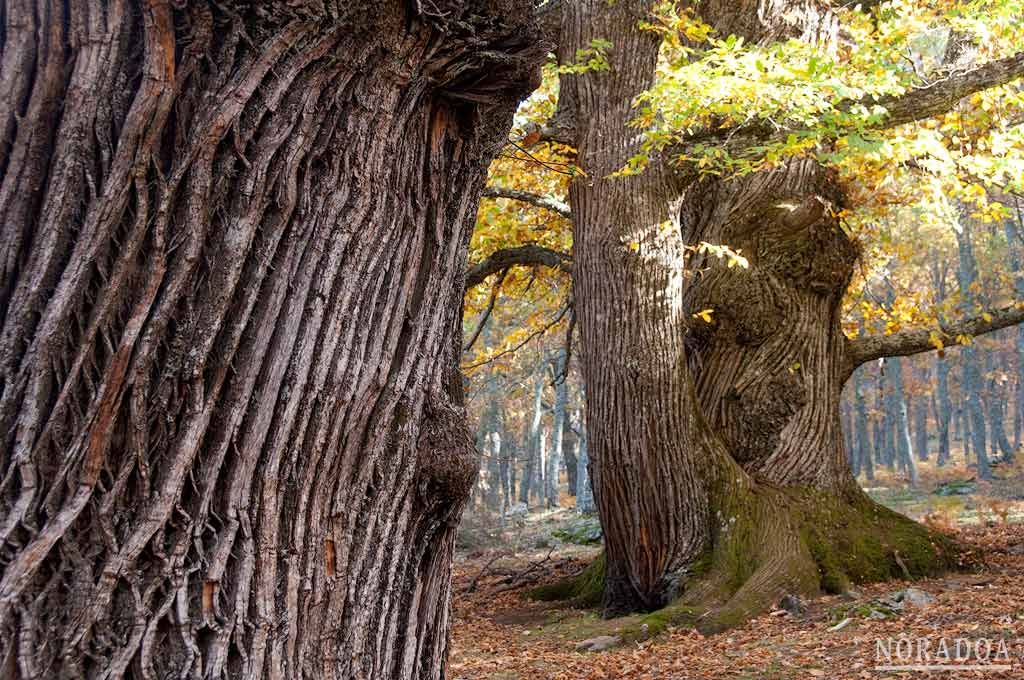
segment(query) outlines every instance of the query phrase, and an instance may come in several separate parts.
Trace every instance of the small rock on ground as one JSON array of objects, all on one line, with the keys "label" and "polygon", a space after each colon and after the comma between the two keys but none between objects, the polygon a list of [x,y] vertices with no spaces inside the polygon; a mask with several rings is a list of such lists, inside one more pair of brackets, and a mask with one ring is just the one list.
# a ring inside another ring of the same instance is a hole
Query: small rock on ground
[{"label": "small rock on ground", "polygon": [[617,636],[613,636],[603,635],[580,642],[576,646],[576,650],[583,651],[598,652],[607,650],[617,645],[621,642],[621,638]]}]

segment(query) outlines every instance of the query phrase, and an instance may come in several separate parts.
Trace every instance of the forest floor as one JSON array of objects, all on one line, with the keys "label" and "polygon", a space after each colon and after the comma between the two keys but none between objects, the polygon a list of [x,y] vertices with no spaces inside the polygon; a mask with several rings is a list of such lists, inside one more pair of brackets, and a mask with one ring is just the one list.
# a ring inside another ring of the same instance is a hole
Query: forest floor
[{"label": "forest floor", "polygon": [[[454,626],[448,680],[705,679],[791,680],[809,678],[848,680],[911,678],[1024,678],[1024,522],[1023,484],[1018,474],[1004,475],[1005,484],[978,484],[947,470],[942,479],[925,477],[917,489],[910,491],[891,478],[868,490],[874,497],[909,514],[957,533],[979,564],[976,571],[909,583],[898,582],[864,585],[843,596],[824,596],[806,601],[806,613],[799,617],[778,609],[725,633],[706,638],[692,628],[671,629],[654,639],[601,652],[578,651],[578,642],[614,634],[633,619],[602,620],[595,611],[569,609],[558,603],[532,602],[523,596],[532,587],[581,570],[599,551],[598,546],[575,545],[576,538],[586,541],[590,525],[565,508],[535,515],[504,533],[498,543],[460,554],[455,570]],[[919,648],[928,643],[933,662],[947,663],[938,651],[945,639],[953,666],[978,663],[974,648],[966,660],[963,645],[992,645],[987,662],[1010,668],[974,671],[904,672],[878,670],[876,666],[917,664]],[[901,608],[891,606],[893,594],[909,587],[925,592],[929,603]],[[953,652],[958,639],[962,641],[959,662]],[[885,649],[891,649],[892,661],[885,659]],[[900,657],[899,649],[915,658]],[[1003,644],[1009,657],[999,653]]]}]

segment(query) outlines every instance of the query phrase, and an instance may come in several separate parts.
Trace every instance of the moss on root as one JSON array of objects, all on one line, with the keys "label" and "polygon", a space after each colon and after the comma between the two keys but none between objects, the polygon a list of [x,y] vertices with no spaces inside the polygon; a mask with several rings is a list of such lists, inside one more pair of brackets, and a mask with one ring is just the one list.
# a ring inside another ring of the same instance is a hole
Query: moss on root
[{"label": "moss on root", "polygon": [[605,564],[605,557],[602,553],[578,575],[565,578],[550,584],[543,585],[528,591],[525,595],[530,599],[541,601],[567,601],[574,606],[583,608],[600,606],[604,590]]},{"label": "moss on root", "polygon": [[698,627],[704,632],[717,632],[737,625],[775,605],[783,594],[813,595],[821,591],[843,593],[853,584],[898,579],[917,579],[950,570],[958,564],[958,549],[953,539],[878,504],[856,487],[837,494],[808,489],[773,490],[761,488],[727,498],[719,515],[725,520],[714,538],[715,548],[708,577],[687,590],[682,599],[689,604],[707,610],[699,619]]},{"label": "moss on root", "polygon": [[804,492],[801,504],[803,535],[819,569],[821,590],[831,593],[842,593],[852,584],[898,579],[912,580],[938,574],[956,567],[960,550],[951,538],[876,503],[858,490],[845,498],[812,491]]},{"label": "moss on root", "polygon": [[[712,547],[690,565],[682,596],[660,610],[629,619],[619,633],[624,641],[642,640],[659,634],[669,627],[694,625],[707,634],[734,627],[775,605],[784,594],[811,595],[822,592],[843,593],[853,584],[894,579],[916,579],[955,569],[960,554],[953,539],[874,502],[856,488],[836,495],[808,489],[766,489],[761,487],[739,491],[721,502],[716,514],[718,523],[712,536]],[[581,609],[600,606],[604,589],[605,559],[603,553],[580,574],[528,591],[528,598],[544,601],[566,601]]]}]

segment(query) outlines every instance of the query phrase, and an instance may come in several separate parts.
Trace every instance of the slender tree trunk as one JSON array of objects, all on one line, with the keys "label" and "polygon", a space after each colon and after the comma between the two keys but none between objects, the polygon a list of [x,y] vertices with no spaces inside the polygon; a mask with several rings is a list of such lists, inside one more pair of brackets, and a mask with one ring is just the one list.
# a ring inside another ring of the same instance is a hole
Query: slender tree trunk
[{"label": "slender tree trunk", "polygon": [[501,431],[495,433],[498,443],[497,447],[500,453],[499,460],[499,478],[501,490],[501,514],[503,519],[507,516],[514,501],[514,457],[513,448],[507,436],[507,431],[504,426],[504,418],[502,418],[502,426]]},{"label": "slender tree trunk", "polygon": [[[1024,300],[1024,240],[1024,206],[1019,197],[1014,196],[1015,215],[1005,222],[1005,232],[1008,248],[1010,269],[1014,277],[1014,288],[1017,300]],[[1013,452],[1020,448],[1022,441],[1022,429],[1024,429],[1024,326],[1019,326],[1014,332],[1014,344],[1016,365],[1015,386],[1015,396],[1013,410]]]},{"label": "slender tree trunk", "polygon": [[944,466],[951,459],[950,444],[950,425],[952,418],[952,405],[949,390],[949,382],[950,366],[944,357],[937,357],[936,362],[936,414],[938,445],[937,465]]},{"label": "slender tree trunk", "polygon": [[[991,473],[986,442],[986,419],[981,397],[981,393],[984,387],[981,374],[980,360],[974,343],[962,348],[963,373],[961,383],[961,387],[966,405],[966,412],[970,422],[971,442],[979,477],[983,479],[991,479]],[[959,256],[958,279],[963,310],[966,315],[973,312],[977,300],[972,286],[978,279],[977,265],[974,255],[970,222],[964,218],[961,222],[961,229],[956,232]]]},{"label": "slender tree trunk", "polygon": [[516,104],[529,89],[542,53],[527,0],[480,1],[463,16],[460,3],[437,0],[428,16],[405,2],[6,1],[0,68],[0,504],[0,674],[16,678],[441,678],[447,646],[453,536],[478,464],[464,419],[457,363],[464,261],[487,163],[502,145]]},{"label": "slender tree trunk", "polygon": [[989,432],[991,436],[991,449],[993,457],[1000,460],[1010,460],[1013,455],[1013,448],[1007,438],[1004,425],[1005,419],[1005,396],[1001,387],[994,376],[996,352],[994,349],[986,352],[985,363],[985,370],[989,377],[984,394],[985,409],[988,415]]},{"label": "slender tree trunk", "polygon": [[581,514],[593,514],[596,510],[591,481],[594,464],[588,454],[588,440],[586,426],[581,417],[577,419],[580,423],[580,431],[577,461],[577,497],[576,510]]},{"label": "slender tree trunk", "polygon": [[875,438],[876,442],[876,460],[893,471],[896,462],[895,433],[895,414],[892,409],[892,395],[893,387],[887,364],[880,364],[878,368],[876,402],[876,411],[878,415]]},{"label": "slender tree trunk", "polygon": [[[929,457],[929,445],[930,439],[928,419],[928,405],[929,399],[926,394],[918,394],[913,398],[914,426],[915,443],[914,447],[919,461],[927,461]],[[926,366],[919,373],[920,385],[926,385],[930,384],[930,374]]]},{"label": "slender tree trunk", "polygon": [[580,440],[579,433],[581,429],[578,417],[567,410],[563,430],[563,447],[564,465],[567,475],[568,496],[576,497],[578,493],[578,461]]},{"label": "slender tree trunk", "polygon": [[854,476],[862,472],[868,481],[874,481],[874,464],[872,452],[872,443],[869,429],[867,407],[867,401],[865,396],[867,388],[865,384],[864,376],[865,370],[862,366],[853,374],[854,388],[856,436],[856,451],[855,458],[857,462],[857,467],[854,472]]},{"label": "slender tree trunk", "polygon": [[568,429],[566,425],[568,393],[566,380],[557,376],[565,376],[566,351],[561,349],[552,365],[553,373],[556,377],[555,392],[555,399],[553,411],[551,434],[551,451],[548,458],[547,465],[546,483],[547,507],[557,507],[559,498],[559,477],[563,462],[563,456],[564,432]]},{"label": "slender tree trunk", "polygon": [[889,393],[889,413],[893,415],[893,427],[895,438],[895,454],[896,462],[901,470],[905,473],[911,486],[917,486],[917,471],[912,448],[907,402],[905,395],[902,373],[903,358],[894,358],[886,361],[886,368],[891,389]]},{"label": "slender tree trunk", "polygon": [[567,482],[567,494],[571,497],[576,497],[577,493],[578,457],[577,451],[578,447],[578,440],[568,434],[563,434],[562,445],[564,468],[566,470]]},{"label": "slender tree trunk", "polygon": [[854,437],[854,423],[853,408],[848,397],[844,395],[841,399],[840,406],[840,413],[845,449],[847,457],[847,462],[855,478],[859,473],[859,462],[855,460],[856,452],[856,445]]},{"label": "slender tree trunk", "polygon": [[535,382],[534,393],[533,416],[529,426],[528,435],[528,448],[526,464],[520,494],[520,502],[528,504],[531,495],[536,496],[539,503],[543,506],[543,457],[542,448],[544,444],[542,427],[543,403],[543,391],[544,385],[542,377],[536,377]]}]

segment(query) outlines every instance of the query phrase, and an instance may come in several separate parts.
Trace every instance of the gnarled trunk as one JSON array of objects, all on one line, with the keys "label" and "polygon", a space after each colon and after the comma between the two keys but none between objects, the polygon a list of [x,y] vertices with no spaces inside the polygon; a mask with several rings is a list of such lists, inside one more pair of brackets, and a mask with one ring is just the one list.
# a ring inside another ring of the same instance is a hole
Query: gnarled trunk
[{"label": "gnarled trunk", "polygon": [[[707,629],[722,628],[768,606],[783,593],[843,588],[848,581],[903,575],[901,564],[920,574],[946,563],[950,553],[926,529],[871,502],[858,488],[847,466],[839,415],[840,392],[851,368],[838,311],[858,253],[834,217],[844,200],[833,174],[807,159],[737,180],[706,179],[685,186],[666,163],[654,162],[638,176],[612,176],[639,150],[635,133],[628,126],[633,98],[651,84],[658,51],[658,36],[635,28],[651,2],[587,0],[566,6],[559,56],[566,60],[596,39],[610,39],[609,71],[562,78],[561,96],[573,106],[578,162],[587,174],[569,185],[574,231],[574,291],[581,337],[590,453],[595,464],[594,485],[605,538],[604,605],[606,614],[661,607],[682,594],[682,611],[711,610],[699,623]],[[835,28],[831,16],[808,11],[792,15],[775,5],[760,9],[713,2],[700,7],[705,19],[745,18],[740,30],[773,39],[794,33],[789,20],[798,15],[808,33],[826,35]],[[708,255],[687,256],[689,248],[703,242],[728,244],[750,258],[751,270],[726,267]],[[712,323],[691,318],[692,311],[714,309]],[[576,586],[558,592],[587,599]],[[752,30],[761,19],[776,23]]]},{"label": "gnarled trunk", "polygon": [[436,15],[399,2],[6,1],[0,63],[0,243],[0,475],[0,666],[5,677],[180,677],[439,678],[446,654],[452,536],[478,464],[463,419],[457,364],[463,270],[468,239],[486,164],[502,143],[516,103],[529,87],[539,55],[529,1],[442,2]]}]

